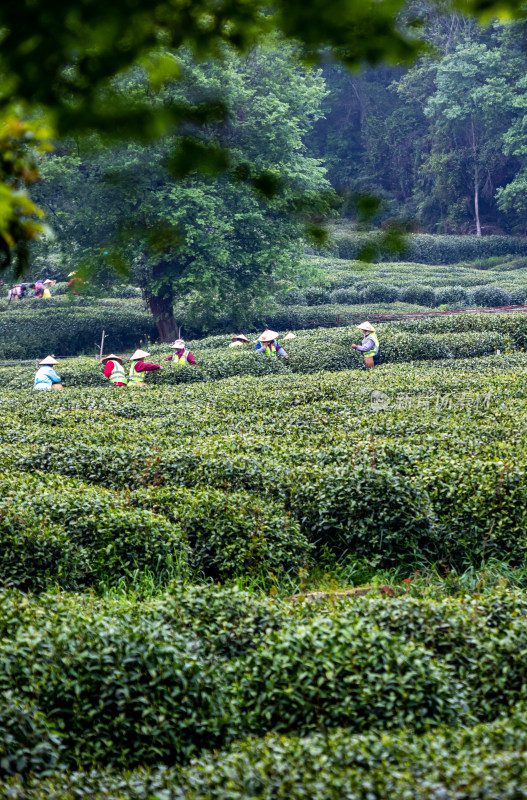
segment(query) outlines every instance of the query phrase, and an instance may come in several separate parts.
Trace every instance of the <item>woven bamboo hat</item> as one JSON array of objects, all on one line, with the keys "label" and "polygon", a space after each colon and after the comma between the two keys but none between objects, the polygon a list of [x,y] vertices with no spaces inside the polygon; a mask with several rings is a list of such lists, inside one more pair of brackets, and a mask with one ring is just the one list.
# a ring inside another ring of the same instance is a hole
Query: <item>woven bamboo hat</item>
[{"label": "woven bamboo hat", "polygon": [[150,356],[150,353],[147,352],[140,349],[137,349],[130,358],[130,360],[137,360]]},{"label": "woven bamboo hat", "polygon": [[101,364],[109,360],[112,360],[117,361],[121,364],[123,363],[123,359],[119,356],[114,354],[104,356],[101,360]]},{"label": "woven bamboo hat", "polygon": [[279,335],[278,333],[268,329],[266,329],[261,335],[258,339],[258,341],[263,342],[269,342],[275,340]]},{"label": "woven bamboo hat", "polygon": [[183,349],[185,348],[185,344],[184,340],[180,339],[177,339],[171,347],[171,348],[176,349]]},{"label": "woven bamboo hat", "polygon": [[73,271],[69,273],[67,277],[70,278],[76,275],[76,273],[77,272]]},{"label": "woven bamboo hat", "polygon": [[365,321],[365,322],[355,327],[362,331],[374,332],[375,328],[367,321]]},{"label": "woven bamboo hat", "polygon": [[39,364],[40,366],[47,365],[57,365],[59,362],[51,356],[47,356],[47,357],[40,361]]},{"label": "woven bamboo hat", "polygon": [[296,335],[290,332],[288,333],[287,333],[283,340],[286,341],[288,341],[296,338]]},{"label": "woven bamboo hat", "polygon": [[249,339],[243,335],[237,335],[231,337],[233,342],[237,342],[242,343],[242,342],[249,343]]}]

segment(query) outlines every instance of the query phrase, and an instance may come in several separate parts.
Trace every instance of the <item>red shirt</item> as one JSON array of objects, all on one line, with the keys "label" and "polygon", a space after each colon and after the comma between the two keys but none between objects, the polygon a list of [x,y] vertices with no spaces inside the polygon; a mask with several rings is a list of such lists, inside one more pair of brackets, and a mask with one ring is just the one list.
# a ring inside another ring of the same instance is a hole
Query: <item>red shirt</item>
[{"label": "red shirt", "polygon": [[[187,351],[188,360],[188,364],[192,365],[196,365],[196,363],[195,359],[193,355],[190,351]],[[168,357],[162,360],[165,360],[169,361],[173,360],[173,355],[175,354],[173,354]],[[186,352],[184,350],[180,352],[175,351],[177,352],[175,353],[179,356]]]},{"label": "red shirt", "polygon": [[[144,371],[148,372],[153,371],[160,368],[160,365],[146,363],[139,360],[136,364],[136,370],[141,372]],[[106,378],[109,378],[114,368],[115,363],[112,359],[106,362],[104,369],[104,374]],[[127,385],[116,381],[115,385],[122,386]]]},{"label": "red shirt", "polygon": [[[112,360],[108,360],[110,361],[107,361],[104,367],[104,376],[109,379],[110,376],[114,368],[114,365],[119,363],[120,362],[115,362]],[[127,385],[121,382],[115,382],[115,385],[120,386],[125,386]]]},{"label": "red shirt", "polygon": [[145,371],[147,372],[156,370],[160,369],[160,365],[147,363],[140,361],[135,361],[135,367],[137,372],[141,372]]}]

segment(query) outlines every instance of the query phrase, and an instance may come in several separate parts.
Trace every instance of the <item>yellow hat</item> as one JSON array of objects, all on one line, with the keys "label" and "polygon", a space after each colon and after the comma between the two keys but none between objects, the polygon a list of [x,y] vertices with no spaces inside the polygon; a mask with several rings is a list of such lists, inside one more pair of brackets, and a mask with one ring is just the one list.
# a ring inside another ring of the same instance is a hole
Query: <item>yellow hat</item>
[{"label": "yellow hat", "polygon": [[101,363],[103,363],[109,360],[113,360],[117,361],[122,364],[123,362],[123,358],[114,354],[110,354],[101,358]]},{"label": "yellow hat", "polygon": [[130,360],[138,360],[150,356],[150,353],[147,352],[140,349],[137,349],[130,358]]},{"label": "yellow hat", "polygon": [[261,335],[258,339],[258,341],[263,342],[263,343],[272,341],[276,339],[279,335],[278,333],[268,329],[266,329]]},{"label": "yellow hat", "polygon": [[47,357],[40,361],[39,364],[40,366],[47,365],[58,365],[59,362],[51,356],[47,356]]},{"label": "yellow hat", "polygon": [[365,321],[365,322],[355,327],[362,331],[374,332],[375,328],[367,321]]}]

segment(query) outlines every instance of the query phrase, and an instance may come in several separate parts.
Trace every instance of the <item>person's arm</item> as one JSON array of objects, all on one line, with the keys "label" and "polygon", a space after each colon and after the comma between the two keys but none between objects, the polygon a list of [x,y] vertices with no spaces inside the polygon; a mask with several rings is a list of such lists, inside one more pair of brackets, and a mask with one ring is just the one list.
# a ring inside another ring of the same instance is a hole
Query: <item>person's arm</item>
[{"label": "person's arm", "polygon": [[190,352],[188,352],[188,364],[194,366],[196,365],[196,361],[194,355]]},{"label": "person's arm", "polygon": [[57,374],[53,368],[51,368],[48,373],[49,379],[50,379],[52,383],[60,383],[61,379]]},{"label": "person's arm", "polygon": [[136,363],[136,371],[141,372],[145,371],[146,372],[154,371],[163,368],[157,364],[151,364],[140,361]]},{"label": "person's arm", "polygon": [[173,360],[173,354],[171,354],[171,355],[163,359],[165,361],[169,361]]},{"label": "person's arm", "polygon": [[357,345],[356,348],[358,351],[364,354],[370,351],[375,349],[375,344],[372,339],[368,337],[363,343],[362,345]]},{"label": "person's arm", "polygon": [[256,344],[255,348],[255,352],[258,353],[263,352],[261,351],[265,350],[265,345],[262,343],[258,341]]},{"label": "person's arm", "polygon": [[114,363],[111,361],[107,361],[104,367],[104,377],[109,378],[114,368]]},{"label": "person's arm", "polygon": [[276,344],[278,354],[285,358],[288,358],[288,355],[284,349],[281,345],[277,343],[277,346]]}]

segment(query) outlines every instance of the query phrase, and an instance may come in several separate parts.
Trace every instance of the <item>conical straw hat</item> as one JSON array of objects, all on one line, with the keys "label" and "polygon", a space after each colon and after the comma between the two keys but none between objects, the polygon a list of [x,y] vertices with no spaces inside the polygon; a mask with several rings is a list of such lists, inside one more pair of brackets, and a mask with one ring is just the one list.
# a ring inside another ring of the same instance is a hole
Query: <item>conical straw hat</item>
[{"label": "conical straw hat", "polygon": [[375,328],[367,321],[365,321],[365,322],[357,326],[356,326],[359,330],[364,331],[374,332]]},{"label": "conical straw hat", "polygon": [[47,356],[47,357],[40,361],[39,364],[40,366],[47,365],[57,365],[59,362],[51,356]]},{"label": "conical straw hat", "polygon": [[283,341],[288,341],[296,338],[296,335],[290,332],[284,337]]},{"label": "conical straw hat", "polygon": [[137,349],[130,358],[130,360],[137,360],[150,356],[150,353],[147,352],[140,349]]},{"label": "conical straw hat", "polygon": [[279,335],[278,333],[268,329],[266,329],[261,335],[258,339],[258,341],[263,342],[269,342],[275,340]]},{"label": "conical straw hat", "polygon": [[242,342],[249,343],[249,339],[243,335],[235,335],[237,336],[232,336],[232,341],[234,342],[239,341],[237,342]]},{"label": "conical straw hat", "polygon": [[121,364],[123,363],[123,359],[119,356],[114,354],[104,356],[101,360],[101,364],[109,360],[113,360],[117,361]]},{"label": "conical straw hat", "polygon": [[69,273],[67,277],[70,278],[76,275],[76,273],[77,272],[73,271]]}]

